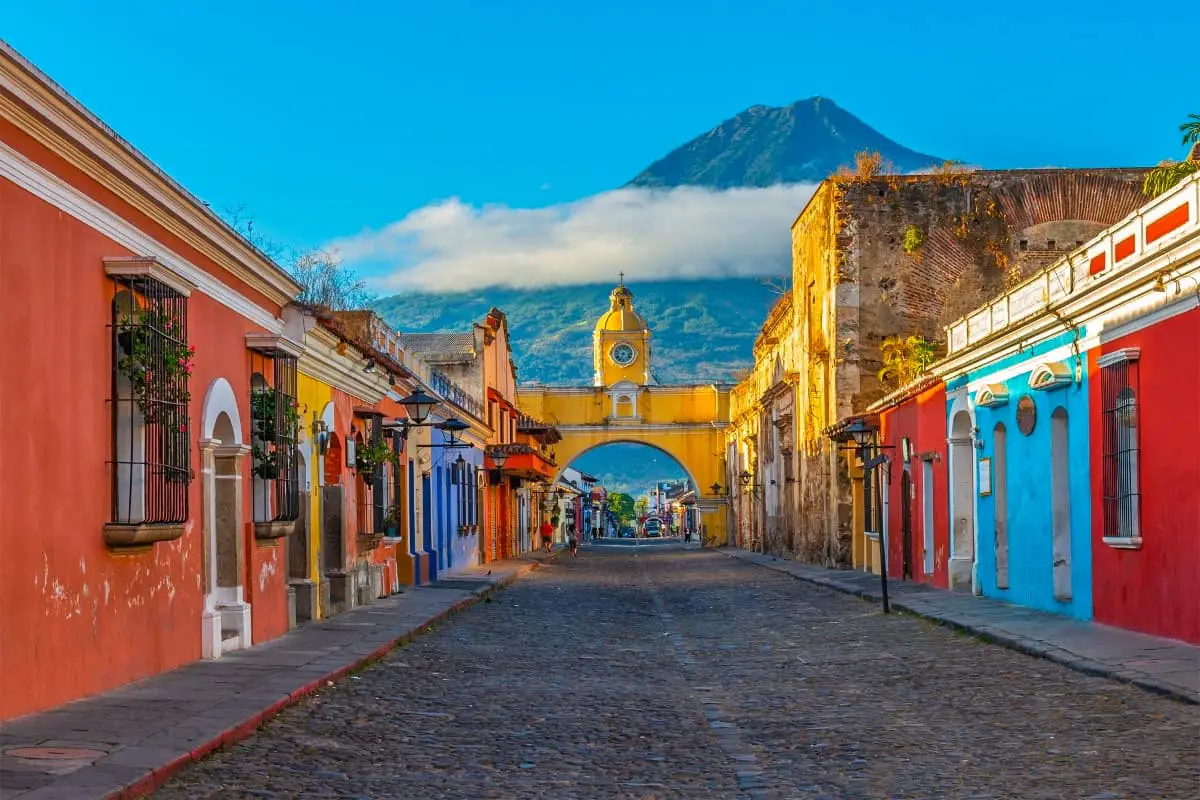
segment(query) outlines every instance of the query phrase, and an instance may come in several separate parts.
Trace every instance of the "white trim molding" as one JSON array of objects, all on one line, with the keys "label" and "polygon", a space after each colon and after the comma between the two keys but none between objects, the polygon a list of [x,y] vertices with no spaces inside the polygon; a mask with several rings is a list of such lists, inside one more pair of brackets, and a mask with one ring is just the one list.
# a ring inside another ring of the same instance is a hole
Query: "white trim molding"
[{"label": "white trim molding", "polygon": [[152,256],[143,257],[137,256],[121,256],[117,257],[103,257],[106,275],[113,277],[137,277],[150,278],[169,287],[184,297],[188,297],[196,286],[188,278],[165,265]]},{"label": "white trim molding", "polygon": [[1074,377],[1073,370],[1061,361],[1046,361],[1039,364],[1030,374],[1028,386],[1031,390],[1052,391],[1074,384]]},{"label": "white trim molding", "polygon": [[217,263],[250,286],[282,304],[300,292],[300,284],[191,193],[120,136],[5,42],[0,41],[0,117],[8,118],[21,130],[58,156]]},{"label": "white trim molding", "polygon": [[131,252],[143,254],[142,258],[153,258],[165,268],[192,284],[196,289],[266,330],[275,332],[283,330],[283,322],[267,310],[168,248],[101,204],[28,159],[5,143],[0,142],[0,176],[85,224]]},{"label": "white trim molding", "polygon": [[1128,550],[1140,550],[1142,546],[1142,537],[1138,536],[1131,536],[1127,537],[1103,537],[1102,542],[1106,545],[1115,549]]},{"label": "white trim molding", "polygon": [[1100,356],[1097,360],[1097,365],[1102,368],[1112,366],[1117,364],[1140,360],[1140,347],[1127,347]]},{"label": "white trim molding", "polygon": [[298,358],[304,355],[305,350],[303,345],[279,334],[255,332],[246,333],[245,340],[247,348],[254,350],[262,350],[267,351],[278,350]]},{"label": "white trim molding", "polygon": [[993,408],[1005,405],[1009,399],[1009,392],[1005,383],[993,383],[984,385],[976,394],[975,405],[988,408]]}]

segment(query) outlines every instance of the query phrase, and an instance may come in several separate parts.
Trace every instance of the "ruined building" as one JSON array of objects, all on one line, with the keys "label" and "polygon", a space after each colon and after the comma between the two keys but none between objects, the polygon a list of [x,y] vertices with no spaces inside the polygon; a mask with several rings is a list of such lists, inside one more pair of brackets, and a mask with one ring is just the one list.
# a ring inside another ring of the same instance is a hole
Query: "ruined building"
[{"label": "ruined building", "polygon": [[[824,434],[835,421],[862,409],[894,387],[883,385],[877,376],[882,364],[880,346],[886,337],[917,335],[936,342],[944,325],[1075,248],[1143,203],[1143,169],[1046,170],[950,171],[924,175],[837,176],[823,182],[792,226],[792,285],[786,327],[775,312],[755,346],[755,369],[735,391],[727,454],[731,487],[759,501],[734,505],[763,520],[731,520],[731,531],[761,531],[754,540],[762,549],[793,550],[804,560],[833,564],[850,564],[849,485],[836,460],[842,456]],[[755,428],[753,440],[741,433]],[[762,432],[774,431],[767,443]]]}]

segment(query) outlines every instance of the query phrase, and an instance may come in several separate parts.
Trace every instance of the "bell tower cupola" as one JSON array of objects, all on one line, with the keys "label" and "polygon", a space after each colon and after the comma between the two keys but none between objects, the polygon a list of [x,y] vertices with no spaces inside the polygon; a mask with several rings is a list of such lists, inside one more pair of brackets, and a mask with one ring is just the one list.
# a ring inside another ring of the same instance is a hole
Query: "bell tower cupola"
[{"label": "bell tower cupola", "polygon": [[651,333],[643,318],[634,311],[632,292],[624,285],[622,272],[619,283],[610,294],[610,309],[599,318],[594,331],[594,385],[608,387],[621,382],[643,386],[651,383],[650,353]]}]

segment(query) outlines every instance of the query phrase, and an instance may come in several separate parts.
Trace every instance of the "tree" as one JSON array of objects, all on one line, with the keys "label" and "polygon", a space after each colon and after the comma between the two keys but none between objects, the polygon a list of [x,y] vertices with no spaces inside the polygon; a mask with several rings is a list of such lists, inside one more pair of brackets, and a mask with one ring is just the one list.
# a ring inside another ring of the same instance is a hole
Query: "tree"
[{"label": "tree", "polygon": [[351,271],[335,254],[324,250],[314,249],[301,252],[293,259],[289,270],[304,287],[298,299],[302,302],[326,307],[335,310],[362,308],[370,304],[376,298],[368,289],[365,282]]},{"label": "tree", "polygon": [[1183,146],[1191,145],[1194,149],[1184,161],[1164,160],[1146,176],[1143,186],[1143,193],[1149,197],[1156,197],[1166,192],[1190,175],[1200,170],[1200,130],[1200,114],[1189,114],[1187,120],[1180,126]]},{"label": "tree", "polygon": [[622,524],[627,524],[633,519],[635,511],[634,499],[629,494],[623,493],[615,493],[608,496],[608,506],[617,516]]},{"label": "tree", "polygon": [[300,249],[289,247],[255,230],[253,218],[244,203],[225,207],[222,213],[227,222],[250,243],[293,275],[304,288],[296,299],[305,304],[321,306],[334,310],[346,310],[363,308],[375,300],[375,295],[367,289],[366,282],[353,273],[332,251],[318,248]]},{"label": "tree", "polygon": [[1188,115],[1187,121],[1180,125],[1180,130],[1183,134],[1182,144],[1186,146],[1200,143],[1200,114],[1193,113]]},{"label": "tree", "polygon": [[634,504],[634,510],[636,518],[640,519],[648,514],[649,504],[648,498],[643,496],[637,498]]},{"label": "tree", "polygon": [[908,384],[927,369],[936,359],[937,348],[935,343],[930,342],[920,336],[889,336],[879,345],[884,365],[876,375],[882,383],[893,383],[898,388]]}]

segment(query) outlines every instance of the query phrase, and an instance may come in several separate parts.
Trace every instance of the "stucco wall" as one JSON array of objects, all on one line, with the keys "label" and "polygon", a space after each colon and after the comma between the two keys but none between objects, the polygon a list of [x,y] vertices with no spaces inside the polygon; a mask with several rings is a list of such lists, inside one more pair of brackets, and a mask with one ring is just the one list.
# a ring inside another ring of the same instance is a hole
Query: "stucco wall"
[{"label": "stucco wall", "polygon": [[1200,310],[1193,310],[1102,344],[1102,354],[1127,347],[1140,347],[1138,412],[1139,480],[1142,540],[1141,550],[1119,550],[1103,543],[1103,460],[1100,383],[1096,366],[1089,372],[1093,435],[1090,495],[1096,509],[1092,533],[1095,590],[1094,603],[1096,621],[1200,644],[1200,505],[1195,498],[1200,481],[1200,416],[1197,412],[1197,398],[1200,394],[1200,359],[1194,345],[1200,341]]},{"label": "stucco wall", "polygon": [[[1009,388],[1009,402],[996,408],[975,407],[976,423],[985,447],[977,453],[976,466],[982,458],[992,459],[991,496],[977,496],[977,577],[984,595],[1088,620],[1092,615],[1091,501],[1089,475],[1089,422],[1088,383],[1085,364],[1081,382],[1049,392],[1029,389],[1028,381],[1039,354],[1061,344],[1055,341],[994,365],[997,370],[1020,368],[1019,372],[997,381],[996,372],[972,372],[972,382],[1002,383]],[[1052,481],[1051,437],[1054,411],[1061,408],[1067,412],[1067,455],[1069,490],[1070,548],[1070,601],[1055,599],[1053,572]],[[997,578],[996,521],[997,513],[996,424],[1005,426],[1007,499],[1008,588],[999,588]],[[1018,401],[1023,395],[1033,399],[1036,410],[1035,425],[1028,437],[1019,431],[1016,416]],[[1074,368],[1073,357],[1067,363]]]},{"label": "stucco wall", "polygon": [[[182,538],[137,551],[111,552],[103,542],[102,527],[110,517],[111,359],[109,333],[111,285],[104,274],[103,257],[132,254],[81,222],[7,181],[0,180],[0,257],[5,289],[0,299],[0,369],[6,389],[0,432],[6,444],[0,468],[4,530],[0,546],[0,595],[6,644],[0,651],[0,674],[23,690],[0,694],[0,719],[37,710],[171,668],[200,657],[203,601],[199,478],[189,486],[190,518]],[[244,337],[254,326],[208,296],[195,291],[189,301],[189,340],[197,348],[191,380],[192,464],[199,466],[198,425],[207,386],[219,376],[231,383],[247,426],[248,383]],[[240,532],[247,555],[243,581],[253,608],[254,640],[262,641],[286,630],[286,562],[277,548],[257,548],[248,527]],[[251,520],[251,493],[243,494],[243,520]]]},{"label": "stucco wall", "polygon": [[[945,386],[940,384],[918,394],[899,405],[881,414],[882,440],[895,449],[888,451],[892,460],[888,469],[888,572],[892,577],[903,578],[904,560],[902,474],[907,466],[911,482],[910,507],[911,539],[909,553],[912,580],[943,588],[948,588],[948,559],[949,549],[947,485],[946,400]],[[926,497],[932,491],[932,572],[926,573]],[[906,437],[912,441],[912,456],[907,464],[903,461],[902,440]],[[928,472],[922,456],[931,455]],[[927,483],[926,476],[932,476],[932,485]]]}]

